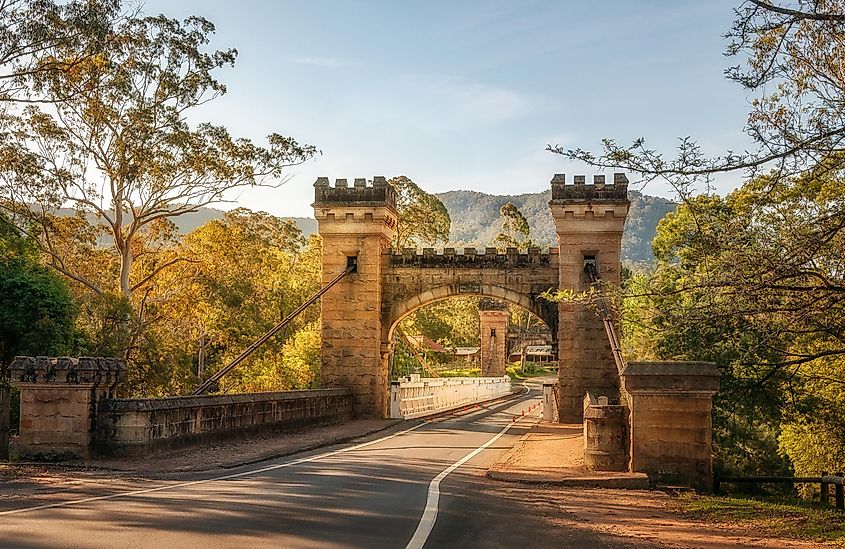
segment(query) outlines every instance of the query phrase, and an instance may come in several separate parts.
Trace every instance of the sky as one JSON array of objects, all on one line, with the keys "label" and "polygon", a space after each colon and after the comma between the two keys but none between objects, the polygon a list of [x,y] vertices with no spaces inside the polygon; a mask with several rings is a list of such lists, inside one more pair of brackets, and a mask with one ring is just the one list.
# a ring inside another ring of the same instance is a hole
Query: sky
[{"label": "sky", "polygon": [[[644,136],[648,144],[671,155],[679,137],[692,136],[712,155],[750,146],[742,131],[749,103],[742,89],[724,78],[723,69],[741,60],[723,56],[736,0],[633,0],[575,1],[428,0],[380,1],[147,0],[144,11],[181,18],[195,13],[213,21],[217,28],[212,47],[238,49],[237,65],[218,72],[229,93],[196,111],[194,119],[227,126],[233,135],[261,142],[273,131],[313,145],[323,152],[316,159],[290,169],[288,182],[276,189],[248,189],[232,197],[238,205],[282,216],[312,216],[314,179],[407,175],[428,192],[466,189],[495,194],[518,194],[546,190],[553,173],[588,174],[600,172],[545,151],[548,144],[599,151],[602,137],[625,143]],[[642,190],[648,194],[671,197],[669,189],[653,182]],[[736,182],[728,178],[717,183],[717,191],[726,192]]]}]

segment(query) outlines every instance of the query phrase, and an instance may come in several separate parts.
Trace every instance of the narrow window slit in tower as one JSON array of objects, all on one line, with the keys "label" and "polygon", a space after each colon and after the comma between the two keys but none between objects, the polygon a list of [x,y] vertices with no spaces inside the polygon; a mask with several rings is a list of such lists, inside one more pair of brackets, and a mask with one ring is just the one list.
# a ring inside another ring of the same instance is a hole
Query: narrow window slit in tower
[{"label": "narrow window slit in tower", "polygon": [[353,273],[357,273],[358,267],[358,257],[356,256],[347,256],[347,268],[352,268],[350,272]]}]

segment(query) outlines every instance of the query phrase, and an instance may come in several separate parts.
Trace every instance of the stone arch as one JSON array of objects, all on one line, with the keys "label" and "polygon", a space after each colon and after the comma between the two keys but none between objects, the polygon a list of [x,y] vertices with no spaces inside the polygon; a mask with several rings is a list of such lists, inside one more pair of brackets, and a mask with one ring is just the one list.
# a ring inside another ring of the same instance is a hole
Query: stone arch
[{"label": "stone arch", "polygon": [[395,327],[401,320],[417,310],[428,305],[454,297],[471,296],[495,298],[523,308],[541,319],[551,329],[554,336],[555,323],[548,317],[548,313],[542,310],[535,301],[528,296],[507,288],[491,284],[480,284],[471,291],[459,285],[449,284],[426,290],[419,294],[406,299],[392,306],[383,319],[383,332],[386,336],[386,342],[391,341]]},{"label": "stone arch", "polygon": [[321,377],[324,387],[350,387],[356,415],[386,417],[388,400],[388,360],[391,344],[389,338],[397,320],[428,303],[458,295],[481,295],[517,304],[540,317],[557,337],[560,389],[557,400],[560,417],[568,421],[581,421],[585,391],[608,395],[619,392],[619,378],[611,348],[602,324],[588,305],[544,302],[538,296],[551,287],[579,291],[589,290],[592,281],[584,272],[585,261],[594,264],[603,282],[619,286],[621,238],[629,206],[625,174],[614,174],[612,185],[598,174],[590,185],[581,174],[569,185],[563,173],[552,177],[549,207],[559,246],[544,253],[532,248],[523,253],[514,247],[505,250],[464,248],[462,253],[453,248],[397,251],[390,250],[398,222],[397,193],[384,177],[356,178],[351,185],[346,179],[337,179],[333,187],[325,177],[316,180],[314,210],[322,243],[322,281],[325,286],[351,266],[355,269],[326,292],[321,302]]}]

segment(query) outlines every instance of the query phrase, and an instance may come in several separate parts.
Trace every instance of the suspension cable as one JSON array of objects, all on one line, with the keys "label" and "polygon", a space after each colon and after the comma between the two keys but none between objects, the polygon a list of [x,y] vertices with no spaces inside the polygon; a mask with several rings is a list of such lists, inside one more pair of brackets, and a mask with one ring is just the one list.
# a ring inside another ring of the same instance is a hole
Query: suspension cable
[{"label": "suspension cable", "polygon": [[195,390],[191,395],[201,395],[217,384],[218,381],[247,358],[261,346],[269,340],[306,309],[346,276],[357,269],[357,265],[354,261],[349,263],[345,270],[317,292],[270,330],[263,335],[246,349],[231,362],[215,373]]},{"label": "suspension cable", "polygon": [[[616,366],[619,374],[623,371],[625,366],[622,354],[621,344],[616,333],[611,317],[610,312],[602,295],[599,292],[597,300],[598,305],[599,315],[602,321],[613,355]],[[600,280],[595,264],[591,263],[587,263],[583,270],[589,275],[592,286],[597,286]]]}]

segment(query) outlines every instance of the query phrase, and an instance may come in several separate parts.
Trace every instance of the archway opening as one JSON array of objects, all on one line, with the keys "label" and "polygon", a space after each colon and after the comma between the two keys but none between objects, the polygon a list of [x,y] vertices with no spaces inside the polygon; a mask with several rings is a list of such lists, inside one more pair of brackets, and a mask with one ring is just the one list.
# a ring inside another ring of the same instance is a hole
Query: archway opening
[{"label": "archway opening", "polygon": [[419,296],[412,299],[415,305],[395,307],[402,312],[393,316],[386,332],[389,338],[388,378],[392,381],[417,373],[422,377],[464,377],[509,375],[515,378],[557,371],[555,334],[546,321],[525,306],[531,302],[525,299],[505,299],[478,293],[435,295],[424,301]]}]

